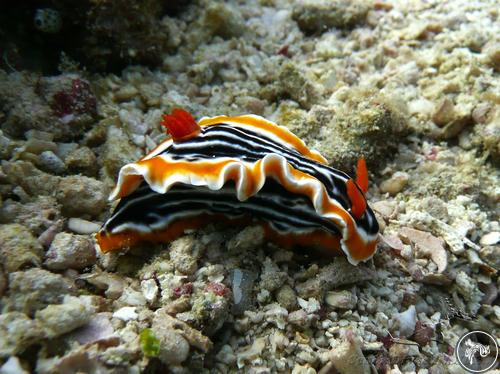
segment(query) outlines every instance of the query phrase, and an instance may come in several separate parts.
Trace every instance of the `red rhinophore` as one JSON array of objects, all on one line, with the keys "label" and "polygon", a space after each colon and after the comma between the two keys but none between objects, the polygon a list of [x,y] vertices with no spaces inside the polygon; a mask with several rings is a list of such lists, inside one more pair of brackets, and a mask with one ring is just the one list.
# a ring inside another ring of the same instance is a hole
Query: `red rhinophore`
[{"label": "red rhinophore", "polygon": [[355,183],[353,179],[349,179],[346,184],[347,190],[347,194],[351,203],[351,213],[356,219],[360,219],[363,215],[365,211],[367,206],[366,201],[362,193],[358,188]]},{"label": "red rhinophore", "polygon": [[368,173],[365,160],[364,157],[359,158],[357,163],[356,178],[356,182],[364,194],[368,191]]},{"label": "red rhinophore", "polygon": [[190,139],[196,136],[200,133],[201,129],[190,113],[182,109],[175,108],[170,115],[163,115],[161,124],[166,127],[174,142],[183,141]]}]

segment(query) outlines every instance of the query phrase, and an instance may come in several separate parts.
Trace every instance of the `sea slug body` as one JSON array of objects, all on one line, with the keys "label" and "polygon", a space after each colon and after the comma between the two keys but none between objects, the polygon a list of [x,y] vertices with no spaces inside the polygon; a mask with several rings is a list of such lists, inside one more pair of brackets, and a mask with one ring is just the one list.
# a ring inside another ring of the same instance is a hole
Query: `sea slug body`
[{"label": "sea slug body", "polygon": [[223,116],[204,118],[197,122],[185,111],[176,108],[171,115],[164,116],[163,123],[168,129],[171,136],[139,161],[125,165],[120,171],[117,185],[109,199],[121,199],[111,216],[97,235],[98,243],[104,252],[130,246],[142,241],[170,241],[183,234],[185,230],[197,228],[211,222],[244,223],[257,223],[262,225],[269,240],[286,247],[302,246],[316,248],[329,253],[340,253],[341,249],[353,265],[370,259],[375,252],[379,227],[373,212],[367,204],[364,194],[369,186],[364,160],[359,161],[356,182],[345,173],[329,166],[324,158],[318,152],[308,149],[302,141],[285,128],[258,116],[246,115],[233,117]]}]

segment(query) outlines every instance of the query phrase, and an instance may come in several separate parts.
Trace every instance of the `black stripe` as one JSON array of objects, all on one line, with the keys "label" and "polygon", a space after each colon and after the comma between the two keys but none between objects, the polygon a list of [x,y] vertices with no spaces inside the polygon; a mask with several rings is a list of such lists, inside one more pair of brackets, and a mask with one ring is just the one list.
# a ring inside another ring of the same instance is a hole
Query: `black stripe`
[{"label": "black stripe", "polygon": [[308,198],[292,194],[287,191],[277,182],[268,180],[262,190],[256,195],[243,202],[237,200],[233,184],[227,184],[222,190],[212,191],[205,187],[195,187],[184,185],[178,185],[174,187],[166,194],[160,194],[145,188],[144,184],[132,194],[122,199],[115,210],[114,214],[105,225],[105,230],[110,231],[123,224],[129,223],[139,225],[151,226],[158,222],[157,216],[164,217],[167,226],[171,221],[170,217],[179,214],[186,217],[192,216],[191,212],[204,211],[208,213],[221,213],[231,217],[246,215],[251,215],[260,220],[267,222],[276,229],[283,232],[308,231],[315,229],[323,229],[339,236],[338,228],[330,221],[323,218],[317,214]]},{"label": "black stripe", "polygon": [[285,157],[292,167],[317,178],[325,186],[329,196],[339,202],[345,210],[349,209],[350,204],[346,197],[345,179],[350,178],[347,174],[325,165],[313,161],[303,156],[298,152],[275,142],[270,139],[265,139],[247,129],[237,128],[222,124],[215,126],[210,126],[203,129],[203,135],[181,143],[173,144],[163,152],[173,159],[205,160],[217,157],[230,157],[239,158],[245,161],[254,162],[262,158],[269,153],[275,153]]}]

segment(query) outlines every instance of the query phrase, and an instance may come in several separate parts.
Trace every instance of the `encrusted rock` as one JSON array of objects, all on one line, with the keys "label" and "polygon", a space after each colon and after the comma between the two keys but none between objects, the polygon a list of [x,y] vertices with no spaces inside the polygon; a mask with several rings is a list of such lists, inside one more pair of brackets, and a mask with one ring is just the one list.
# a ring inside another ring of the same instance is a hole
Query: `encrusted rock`
[{"label": "encrusted rock", "polygon": [[408,357],[409,353],[409,346],[404,344],[394,344],[390,346],[389,351],[389,356],[391,360],[391,362],[398,364],[400,364]]},{"label": "encrusted rock", "polygon": [[318,102],[321,96],[320,88],[313,83],[297,65],[287,61],[281,68],[278,78],[279,80],[279,89],[282,90],[282,95],[288,96],[292,99],[300,104],[304,109],[310,109],[312,105]]},{"label": "encrusted rock", "polygon": [[295,310],[297,307],[297,296],[293,288],[286,284],[285,283],[276,293],[276,298],[279,304],[283,307],[289,311]]},{"label": "encrusted rock", "polygon": [[228,38],[240,36],[245,30],[245,23],[238,9],[231,4],[222,2],[221,3],[215,2],[210,2],[204,12],[204,17],[202,21],[208,34],[216,35],[224,38]]},{"label": "encrusted rock", "polygon": [[[208,283],[203,292],[196,293],[192,299],[192,310],[187,315],[186,322],[192,318],[193,324],[201,330],[206,336],[211,336],[217,332],[228,318],[230,314],[230,303],[231,293],[230,289],[221,283],[213,282]],[[181,318],[179,315],[177,317]]]},{"label": "encrusted rock", "polygon": [[67,169],[73,173],[77,174],[81,173],[87,176],[95,176],[97,172],[98,165],[96,156],[90,148],[86,147],[79,147],[74,150],[67,155],[64,161]]},{"label": "encrusted rock", "polygon": [[107,127],[106,139],[100,159],[104,168],[104,172],[113,180],[115,180],[120,168],[127,163],[133,162],[141,157],[141,153],[137,147],[131,144],[128,137],[122,129],[112,125]]},{"label": "encrusted rock", "polygon": [[275,264],[274,264],[270,258],[266,257],[264,264],[264,268],[261,275],[260,284],[260,289],[264,289],[270,291],[270,292],[274,291],[283,285],[287,277],[286,273],[280,271],[279,267]]},{"label": "encrusted rock", "polygon": [[491,66],[497,71],[500,71],[500,42],[494,40],[485,45],[482,52],[486,54],[486,62]]},{"label": "encrusted rock", "polygon": [[87,214],[91,216],[96,216],[106,208],[108,191],[103,183],[95,179],[78,175],[76,176],[70,176],[62,178],[57,188],[56,194],[57,200],[61,203],[63,212],[66,216]]},{"label": "encrusted rock", "polygon": [[347,330],[345,339],[338,345],[333,348],[330,352],[330,359],[333,364],[339,373],[340,374],[349,374],[353,373],[366,374],[371,374],[370,366],[366,360],[361,350],[361,346],[358,339],[354,335],[353,331]]},{"label": "encrusted rock", "polygon": [[346,290],[342,291],[330,291],[326,293],[325,300],[326,304],[334,308],[339,309],[354,309],[356,305],[357,301],[357,296],[353,292]]},{"label": "encrusted rock", "polygon": [[39,235],[49,228],[61,218],[60,211],[60,207],[56,200],[51,196],[38,196],[34,201],[23,204],[19,202],[8,200],[4,202],[0,209],[0,223],[19,223],[26,227],[35,235]]},{"label": "encrusted rock", "polygon": [[92,124],[97,114],[96,107],[96,100],[88,82],[78,75],[70,74],[63,74],[51,77],[42,77],[37,74],[15,72],[11,74],[2,74],[2,83],[0,87],[0,108],[8,115],[2,122],[2,128],[6,133],[18,136],[29,130],[50,130],[55,139],[63,139],[78,136]]},{"label": "encrusted rock", "polygon": [[36,312],[35,317],[39,323],[45,334],[49,338],[53,338],[66,333],[86,324],[90,319],[92,315],[86,304],[82,302],[79,298],[71,296],[66,296],[63,301],[63,304],[57,305],[50,305],[43,309]]},{"label": "encrusted rock", "polygon": [[231,346],[227,344],[220,349],[216,356],[217,361],[230,365],[234,364],[236,361],[236,356]]},{"label": "encrusted rock", "polygon": [[244,367],[246,362],[248,362],[260,356],[265,348],[266,346],[266,338],[262,337],[258,337],[260,338],[255,339],[251,345],[245,346],[241,348],[237,351],[237,362],[238,368]]},{"label": "encrusted rock", "polygon": [[186,3],[177,1],[165,3],[158,3],[154,1],[148,1],[131,6],[127,1],[121,0],[107,4],[99,3],[92,3],[84,13],[75,12],[73,7],[68,4],[60,5],[66,15],[63,22],[86,25],[87,33],[75,35],[67,39],[64,49],[74,55],[88,67],[94,70],[116,71],[130,65],[141,65],[156,66],[162,62],[162,58],[168,51],[170,35],[169,29],[164,25],[163,16],[167,13],[178,11]]},{"label": "encrusted rock", "polygon": [[415,327],[415,331],[413,336],[413,340],[419,344],[420,346],[424,346],[430,343],[430,342],[434,335],[434,329],[430,326],[421,321],[417,321]]},{"label": "encrusted rock", "polygon": [[168,315],[163,309],[159,309],[156,314],[153,320],[152,330],[155,336],[160,342],[160,351],[158,356],[161,361],[168,365],[178,365],[186,360],[190,351],[190,345],[205,352],[212,348],[212,344],[209,339],[204,336],[200,333],[183,322]]},{"label": "encrusted rock", "polygon": [[417,258],[430,258],[438,267],[438,272],[443,272],[446,268],[448,264],[447,253],[444,247],[444,240],[435,237],[430,233],[406,227],[404,227],[399,232],[401,239],[407,243],[412,243],[415,245]]},{"label": "encrusted rock", "polygon": [[15,141],[4,135],[3,131],[1,129],[0,131],[0,159],[10,159],[13,150],[16,148],[17,144]]},{"label": "encrusted rock", "polygon": [[18,160],[19,161],[10,162],[2,161],[2,168],[8,182],[14,185],[20,186],[29,196],[52,195],[58,184],[61,177],[54,176],[43,172],[38,169],[30,162]]},{"label": "encrusted rock", "polygon": [[153,322],[153,330],[155,330],[155,327],[169,329],[174,331],[180,334],[188,341],[190,345],[200,350],[205,353],[212,349],[213,345],[209,338],[205,336],[197,330],[191,327],[186,323],[175,318],[166,313],[165,309],[159,309],[155,312],[155,316]]},{"label": "encrusted rock", "polygon": [[394,217],[397,213],[397,203],[394,201],[386,200],[383,200],[372,203],[371,206],[375,212],[380,214],[385,220],[388,220]]},{"label": "encrusted rock", "polygon": [[288,322],[301,328],[306,327],[309,325],[309,321],[307,313],[304,309],[300,309],[290,313],[288,316]]},{"label": "encrusted rock", "polygon": [[447,97],[441,100],[432,116],[432,120],[439,126],[443,126],[450,122],[454,120],[456,115],[453,102]]},{"label": "encrusted rock", "polygon": [[160,349],[157,357],[164,363],[168,365],[178,365],[185,361],[188,357],[190,349],[190,346],[187,340],[180,334],[170,329],[166,329],[156,325],[154,328],[155,337],[160,341]]},{"label": "encrusted rock", "polygon": [[377,95],[373,92],[358,91],[353,89],[344,93],[347,97],[342,105],[338,107],[334,114],[325,124],[321,130],[320,135],[312,145],[316,149],[334,165],[342,170],[352,170],[360,155],[364,155],[369,168],[386,166],[385,160],[392,157],[400,144],[400,140],[408,131],[406,107],[396,98],[389,98]]},{"label": "encrusted rock", "polygon": [[500,245],[491,245],[493,246],[488,246],[484,247],[480,250],[480,254],[481,258],[493,267],[498,270],[500,270]]},{"label": "encrusted rock", "polygon": [[383,193],[388,193],[393,196],[397,194],[402,191],[407,184],[409,180],[409,175],[404,172],[395,172],[390,178],[384,181],[380,185],[380,191]]},{"label": "encrusted rock", "polygon": [[309,279],[302,283],[297,284],[295,287],[300,297],[304,298],[315,297],[318,299],[323,299],[323,293],[333,288],[348,284],[356,283],[372,279],[375,277],[375,272],[365,265],[361,264],[357,266],[352,265],[344,258],[335,258],[333,263],[322,268],[316,277]]},{"label": "encrusted rock", "polygon": [[314,298],[310,298],[307,300],[305,300],[299,297],[298,302],[301,308],[305,310],[308,314],[312,314],[319,311],[321,307],[319,301]]},{"label": "encrusted rock", "polygon": [[496,165],[500,164],[500,110],[498,106],[491,110],[492,113],[488,115],[488,123],[482,126],[476,126],[475,129],[479,135],[480,141],[489,152],[492,160]]},{"label": "encrusted rock", "polygon": [[88,237],[80,235],[75,235],[67,233],[60,233],[55,236],[49,249],[46,254],[45,264],[49,270],[63,270],[68,268],[81,269],[94,264],[96,260],[96,254],[93,242]]},{"label": "encrusted rock", "polygon": [[171,243],[170,248],[170,255],[171,259],[174,264],[176,270],[183,274],[189,275],[194,273],[197,269],[197,258],[195,257],[196,243],[194,237],[190,236],[185,236],[178,239]]},{"label": "encrusted rock", "polygon": [[14,272],[24,267],[37,266],[41,266],[41,259],[43,255],[43,249],[27,228],[19,224],[0,225],[0,260],[7,272]]},{"label": "encrusted rock", "polygon": [[81,277],[91,284],[101,290],[105,290],[105,294],[107,298],[114,299],[118,299],[122,295],[125,284],[125,280],[121,277],[113,273],[103,272],[98,273],[93,273],[88,276]]},{"label": "encrusted rock", "polygon": [[324,32],[333,27],[342,28],[350,28],[364,21],[369,10],[367,1],[358,0],[354,1],[342,0],[298,0],[293,11],[293,18],[299,24],[300,29],[308,33],[320,32]]},{"label": "encrusted rock", "polygon": [[40,325],[37,321],[31,319],[23,313],[17,312],[10,312],[8,313],[0,314],[0,357],[5,358],[22,352],[31,345],[44,337],[44,333]]},{"label": "encrusted rock", "polygon": [[236,235],[229,240],[226,245],[228,250],[233,253],[241,252],[245,252],[253,250],[259,247],[263,244],[264,240],[264,229],[260,226],[248,226],[242,230]]},{"label": "encrusted rock", "polygon": [[20,271],[9,274],[9,287],[11,297],[7,303],[7,310],[13,310],[25,312],[26,314],[31,315],[37,310],[41,309],[51,304],[57,304],[61,302],[65,295],[74,293],[74,289],[72,283],[67,279],[58,274],[51,273],[45,270],[35,268],[25,271]]}]

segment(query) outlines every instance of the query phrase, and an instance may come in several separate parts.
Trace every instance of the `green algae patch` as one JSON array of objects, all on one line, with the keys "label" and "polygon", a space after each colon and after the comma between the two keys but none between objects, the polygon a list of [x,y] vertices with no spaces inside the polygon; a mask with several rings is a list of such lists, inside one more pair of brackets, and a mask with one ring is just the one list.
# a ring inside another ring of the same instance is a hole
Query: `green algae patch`
[{"label": "green algae patch", "polygon": [[143,330],[140,334],[139,337],[141,349],[146,357],[157,357],[160,351],[160,341],[154,335],[151,329],[148,328]]}]

